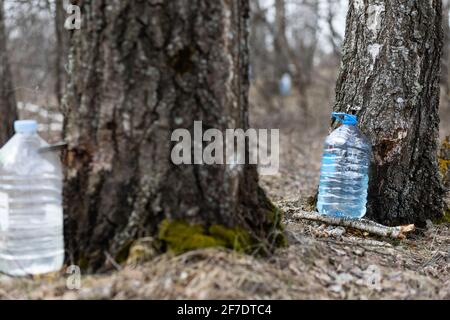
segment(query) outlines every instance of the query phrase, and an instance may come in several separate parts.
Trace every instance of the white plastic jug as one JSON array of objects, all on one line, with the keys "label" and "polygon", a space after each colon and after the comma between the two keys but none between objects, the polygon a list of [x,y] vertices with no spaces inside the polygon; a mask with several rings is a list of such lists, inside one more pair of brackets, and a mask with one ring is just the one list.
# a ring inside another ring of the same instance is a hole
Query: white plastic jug
[{"label": "white plastic jug", "polygon": [[47,273],[57,271],[62,267],[64,256],[63,230],[62,189],[63,177],[59,154],[45,149],[49,146],[37,133],[37,122],[30,120],[25,121],[16,121],[14,125],[16,133],[0,151],[0,272],[15,276]]}]

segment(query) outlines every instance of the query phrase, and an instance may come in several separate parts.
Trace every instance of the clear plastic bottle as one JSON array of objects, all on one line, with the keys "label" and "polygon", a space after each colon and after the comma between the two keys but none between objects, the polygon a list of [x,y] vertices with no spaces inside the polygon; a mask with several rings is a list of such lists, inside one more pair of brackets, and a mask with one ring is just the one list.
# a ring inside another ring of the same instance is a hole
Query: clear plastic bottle
[{"label": "clear plastic bottle", "polygon": [[317,208],[320,214],[332,216],[354,218],[362,218],[366,212],[369,167],[371,159],[371,146],[368,140],[360,131],[357,127],[357,116],[341,113],[334,113],[331,115],[343,124],[335,130],[326,138],[322,160]]},{"label": "clear plastic bottle", "polygon": [[37,133],[37,123],[31,120],[26,121],[17,121],[14,125],[16,133],[11,139],[0,151],[0,272],[15,276],[22,276],[32,274],[40,274],[58,271],[62,266],[64,258],[62,196],[62,184],[63,178],[61,164],[58,154],[50,151],[43,151],[48,145]]}]

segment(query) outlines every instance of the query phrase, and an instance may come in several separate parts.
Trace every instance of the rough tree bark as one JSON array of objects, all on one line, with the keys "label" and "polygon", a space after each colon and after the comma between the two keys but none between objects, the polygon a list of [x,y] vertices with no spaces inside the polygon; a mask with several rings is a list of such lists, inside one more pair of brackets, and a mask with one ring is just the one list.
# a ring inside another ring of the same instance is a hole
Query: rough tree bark
[{"label": "rough tree bark", "polygon": [[342,65],[337,83],[334,110],[358,114],[360,127],[373,143],[374,163],[370,179],[367,217],[388,224],[414,223],[422,226],[427,220],[442,216],[443,204],[442,200],[443,190],[440,180],[436,159],[439,121],[438,109],[439,101],[439,84],[440,62],[443,35],[442,28],[442,9],[440,0],[425,1],[375,0],[351,0],[349,6],[343,52]]},{"label": "rough tree bark", "polygon": [[4,1],[0,0],[0,113],[1,117],[0,134],[0,146],[4,144],[13,134],[13,123],[17,118],[17,112],[14,88],[10,68],[7,47],[7,36],[5,26]]},{"label": "rough tree bark", "polygon": [[109,1],[80,1],[83,18],[82,29],[73,34],[70,57],[71,73],[65,105],[65,138],[68,143],[66,180],[64,190],[66,243],[71,261],[91,270],[96,270],[105,266],[105,254],[120,260],[132,240],[146,236],[153,236],[162,247],[176,252],[218,244],[230,247],[239,247],[283,240],[279,232],[279,212],[267,199],[258,185],[257,172],[255,166],[197,165],[174,165],[170,158],[172,146],[171,133],[178,128],[188,128],[192,135],[194,121],[201,120],[205,129],[248,128],[248,60],[246,23],[249,15],[247,0],[218,1],[193,0]]}]

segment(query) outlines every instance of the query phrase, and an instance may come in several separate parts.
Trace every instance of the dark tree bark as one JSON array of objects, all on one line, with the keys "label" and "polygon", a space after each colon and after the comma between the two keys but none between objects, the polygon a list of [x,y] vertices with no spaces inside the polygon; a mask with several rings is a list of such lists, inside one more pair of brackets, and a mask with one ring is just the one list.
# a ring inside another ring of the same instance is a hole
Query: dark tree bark
[{"label": "dark tree bark", "polygon": [[17,112],[15,95],[9,61],[7,47],[7,36],[5,26],[4,1],[0,0],[0,113],[1,117],[0,136],[0,145],[3,145],[13,134],[13,123],[17,118]]},{"label": "dark tree bark", "polygon": [[[73,34],[71,50],[71,73],[66,100],[65,120],[65,137],[68,144],[66,181],[64,190],[66,221],[65,226],[68,252],[72,261],[93,270],[104,267],[106,253],[118,258],[134,238],[153,236],[170,249],[170,237],[162,231],[176,221],[201,227],[206,246],[214,240],[223,226],[230,233],[237,230],[260,244],[284,239],[277,233],[279,215],[258,186],[258,178],[255,166],[195,165],[175,165],[170,161],[171,150],[175,143],[171,142],[171,133],[178,128],[188,128],[192,135],[194,121],[201,120],[204,128],[248,128],[248,66],[247,37],[248,1],[160,0],[141,1],[127,0],[114,2],[98,0],[80,2],[83,19],[82,29]],[[219,242],[229,245],[223,237]]]},{"label": "dark tree bark", "polygon": [[55,58],[55,93],[59,106],[61,105],[63,94],[63,89],[66,85],[67,75],[65,68],[67,62],[68,56],[69,34],[64,25],[65,21],[65,17],[64,0],[57,0],[55,3],[55,33],[56,37]]},{"label": "dark tree bark", "polygon": [[352,0],[349,6],[344,44],[342,65],[337,83],[334,111],[344,111],[358,115],[360,128],[370,139],[373,145],[374,163],[369,185],[368,217],[387,224],[406,223],[424,224],[426,220],[442,216],[443,205],[443,191],[438,171],[437,156],[439,117],[438,113],[440,61],[443,35],[442,28],[442,9],[440,0],[427,1],[373,0]]}]

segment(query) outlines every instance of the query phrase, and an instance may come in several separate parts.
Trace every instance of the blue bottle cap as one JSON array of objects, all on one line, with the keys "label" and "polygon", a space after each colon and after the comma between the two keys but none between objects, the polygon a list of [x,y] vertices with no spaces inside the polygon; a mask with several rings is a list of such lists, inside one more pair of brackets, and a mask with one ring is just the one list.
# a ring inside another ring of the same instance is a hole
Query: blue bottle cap
[{"label": "blue bottle cap", "polygon": [[357,116],[339,112],[333,112],[331,116],[340,122],[345,125],[356,125],[357,123]]},{"label": "blue bottle cap", "polygon": [[38,125],[36,121],[34,120],[20,120],[14,122],[14,128],[16,133],[36,133],[38,128]]}]

